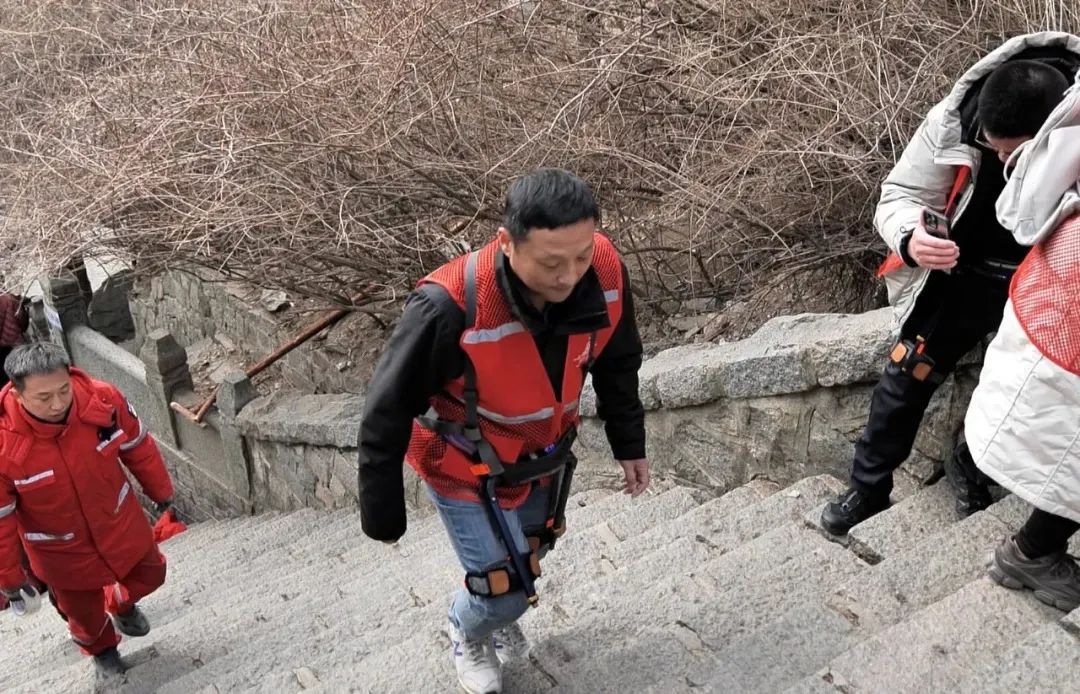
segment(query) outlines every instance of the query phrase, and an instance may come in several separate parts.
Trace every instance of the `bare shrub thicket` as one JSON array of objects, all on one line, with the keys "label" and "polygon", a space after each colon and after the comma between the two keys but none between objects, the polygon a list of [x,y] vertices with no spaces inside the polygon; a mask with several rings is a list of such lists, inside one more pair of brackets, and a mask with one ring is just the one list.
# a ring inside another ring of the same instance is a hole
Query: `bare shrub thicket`
[{"label": "bare shrub thicket", "polygon": [[538,165],[573,168],[595,184],[607,215],[605,225],[629,259],[644,303],[658,310],[675,299],[697,296],[736,297],[769,286],[790,287],[817,269],[864,299],[880,249],[869,226],[880,180],[925,111],[967,65],[1008,36],[1035,29],[1080,27],[1080,3],[1043,0],[620,0],[575,1],[383,0],[361,3],[326,0],[199,0],[192,2],[93,0],[78,3],[0,0],[0,185],[9,286],[82,253],[112,252],[135,260],[139,271],[210,268],[230,277],[341,303],[362,290],[375,302],[399,298],[420,275],[466,247],[489,239],[498,219],[507,180]]}]

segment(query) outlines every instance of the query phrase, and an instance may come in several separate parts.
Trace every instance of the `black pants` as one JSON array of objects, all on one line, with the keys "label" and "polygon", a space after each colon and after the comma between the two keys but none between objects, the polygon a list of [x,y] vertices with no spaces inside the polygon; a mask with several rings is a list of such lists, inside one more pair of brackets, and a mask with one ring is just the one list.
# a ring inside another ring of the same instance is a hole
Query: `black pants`
[{"label": "black pants", "polygon": [[[1008,280],[990,278],[957,267],[952,274],[932,272],[909,317],[901,329],[901,339],[914,339],[918,336],[925,338],[925,354],[935,361],[935,372],[945,375],[952,372],[960,359],[990,333],[996,331],[1001,321],[1008,292]],[[853,486],[874,495],[887,495],[893,489],[893,473],[909,456],[924,414],[937,385],[917,380],[890,361],[873,392],[867,424],[856,444],[851,478]]]},{"label": "black pants", "polygon": [[1018,547],[1025,556],[1032,559],[1044,556],[1067,549],[1068,541],[1080,528],[1080,523],[1041,510],[1035,509],[1021,530],[1014,536]]}]

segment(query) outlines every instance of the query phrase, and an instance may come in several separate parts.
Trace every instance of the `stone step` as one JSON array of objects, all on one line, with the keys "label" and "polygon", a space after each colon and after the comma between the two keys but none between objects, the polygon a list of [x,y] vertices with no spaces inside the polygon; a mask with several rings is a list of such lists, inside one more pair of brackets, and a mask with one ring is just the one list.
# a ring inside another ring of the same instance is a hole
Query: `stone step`
[{"label": "stone step", "polygon": [[[1033,510],[1032,506],[1015,495],[1008,494],[985,511],[1001,520],[1010,529],[1010,535],[1015,534],[1027,521]],[[1076,533],[1071,539],[1069,546],[1069,553],[1075,556],[1080,556],[1080,533]]]},{"label": "stone step", "polygon": [[678,522],[669,522],[644,529],[636,533],[623,533],[622,544],[613,553],[612,560],[617,563],[625,564],[629,557],[640,555],[664,546],[679,537],[686,536],[706,535],[720,525],[723,519],[730,518],[779,491],[779,486],[771,482],[756,480],[732,490],[720,497],[709,501],[687,512],[678,518]]},{"label": "stone step", "polygon": [[[201,582],[191,582],[179,585],[172,592],[171,603],[181,602],[212,610],[219,606],[248,605],[255,616],[285,609],[287,602],[312,590],[315,596],[325,595],[326,586],[333,586],[341,581],[343,575],[361,581],[367,574],[360,566],[345,564],[331,548],[355,537],[355,529],[352,518],[345,518],[336,523],[325,523],[316,533],[303,538],[312,542],[294,552],[287,546],[268,548],[266,552],[238,569],[225,585]],[[383,551],[392,557],[392,550],[367,540],[373,551]],[[395,564],[382,570],[388,571],[401,571],[401,567]],[[148,601],[154,600],[158,595],[149,596]],[[189,608],[184,615],[193,614]]]},{"label": "stone step", "polygon": [[[441,623],[451,591],[460,579],[460,571],[446,541],[441,557],[431,552],[424,554],[424,565],[411,565],[404,577],[407,583],[402,582],[404,566],[389,572],[380,580],[396,583],[396,588],[390,588],[387,583],[378,583],[379,589],[372,589],[371,582],[340,586],[339,593],[351,603],[365,604],[365,597],[377,598],[389,595],[401,596],[399,609],[415,613],[417,606],[403,597],[409,596],[424,603],[420,608],[435,605],[420,623],[423,627]],[[648,500],[617,515],[628,527],[655,518],[675,516],[679,509],[695,506],[696,500],[683,490],[675,489]],[[379,629],[380,612],[370,611],[360,620],[348,626],[357,638],[350,639],[351,647],[361,647],[366,640],[359,636]],[[214,670],[231,669],[231,662],[243,663],[246,669],[249,663],[248,653],[234,653],[225,660],[214,665]],[[302,646],[290,649],[287,662],[305,662],[308,667],[314,665],[310,656]],[[296,624],[283,612],[284,606],[278,606],[273,615],[275,621],[284,620]],[[181,686],[190,688],[202,683],[201,675],[198,682],[187,677]],[[564,544],[560,543],[556,553],[563,552]],[[268,644],[260,641],[259,648],[264,649]],[[380,633],[385,637],[388,631],[383,627]],[[568,515],[571,519],[577,512],[572,510]],[[380,589],[384,595],[372,595]]]},{"label": "stone step", "polygon": [[955,691],[962,681],[995,661],[1026,635],[1059,618],[1060,613],[1028,596],[1002,588],[985,578],[978,578],[947,597],[927,607],[905,620],[858,644],[842,655],[831,660],[819,676],[841,691],[875,692],[879,691],[904,692]]},{"label": "stone step", "polygon": [[822,526],[821,515],[830,499],[811,510],[804,517],[805,523],[821,532],[827,538],[844,546],[849,546],[871,563],[876,563],[885,557],[885,552],[895,552],[942,528],[946,524],[960,519],[953,502],[945,500],[953,493],[947,481],[941,480],[932,485],[914,487],[904,496],[892,495],[892,504],[889,508],[854,526],[848,534],[840,536],[833,535]]},{"label": "stone step", "polygon": [[629,499],[624,503],[610,508],[610,515],[602,516],[588,515],[588,525],[579,524],[577,516],[567,516],[567,534],[556,543],[557,555],[561,557],[577,555],[599,555],[612,545],[622,541],[620,534],[638,532],[677,517],[699,505],[697,498],[687,489],[677,487],[657,494],[636,499]]},{"label": "stone step", "polygon": [[[449,560],[452,556],[447,549],[447,560],[441,564],[444,575],[430,582],[440,587],[442,592],[437,599],[421,605],[411,604],[406,595],[420,596],[429,591],[417,586],[417,572],[405,578],[396,573],[387,578],[403,582],[395,589],[381,588],[385,596],[393,594],[390,602],[397,606],[391,615],[385,608],[365,610],[342,622],[329,621],[322,627],[335,633],[351,635],[331,652],[321,645],[313,652],[307,644],[293,645],[267,643],[265,638],[244,651],[235,653],[192,676],[188,677],[163,691],[190,691],[207,682],[208,677],[224,677],[224,682],[233,687],[235,677],[250,677],[251,671],[264,672],[274,667],[272,663],[262,663],[263,656],[250,652],[255,650],[272,654],[276,662],[293,663],[303,662],[305,666],[318,671],[332,668],[334,658],[356,659],[366,655],[366,650],[380,644],[390,645],[411,635],[414,631],[442,628],[450,595],[460,570],[451,566]],[[343,586],[341,592],[344,600],[351,604],[372,604],[353,589],[362,587],[362,594],[375,592],[366,585],[360,586]],[[289,624],[296,629],[303,629],[305,622],[284,617],[279,607],[274,610],[272,620]],[[651,570],[641,570],[640,576],[649,577],[668,561],[668,557],[659,556],[642,560],[654,562]]]},{"label": "stone step", "polygon": [[255,523],[242,529],[215,545],[213,551],[197,553],[198,561],[177,561],[176,571],[188,576],[195,574],[218,576],[223,572],[242,564],[247,558],[261,553],[266,547],[277,546],[291,541],[317,525],[320,514],[310,509],[306,509],[292,514],[273,515],[263,523]]},{"label": "stone step", "polygon": [[[320,685],[313,691],[328,694],[345,691],[368,692],[430,692],[449,691],[456,682],[456,675],[450,661],[450,641],[444,634],[427,630],[405,641],[359,658],[344,660],[343,665],[326,671],[317,666],[313,669],[319,673]],[[280,691],[281,674],[273,673],[264,677],[255,691]],[[410,666],[402,667],[406,662]]]},{"label": "stone step", "polygon": [[[22,644],[29,644],[27,650],[20,652],[9,650],[0,653],[0,672],[6,671],[6,661],[9,656],[15,663],[11,666],[21,671],[28,656],[45,658],[52,662],[68,653],[69,649],[66,639],[56,640],[57,622],[63,627],[51,605],[44,604],[40,613],[28,618],[6,620],[10,613],[0,613],[0,632],[12,638],[18,638]],[[228,520],[192,525],[186,532],[163,543],[162,550],[172,562],[172,557],[182,555],[190,540],[202,540],[220,527],[228,527],[238,520]],[[4,626],[5,622],[11,627]]]},{"label": "stone step", "polygon": [[[534,649],[534,655],[559,683],[572,683],[583,691],[599,691],[609,686],[612,673],[619,673],[619,687],[635,682],[640,686],[655,685],[660,677],[682,672],[694,680],[695,673],[711,671],[720,645],[739,634],[759,627],[777,611],[821,595],[828,575],[841,581],[866,567],[861,560],[800,525],[787,524],[701,566],[699,570],[649,590],[644,579],[641,587],[612,583],[611,591],[601,591],[590,604],[560,603],[568,616],[561,622],[540,630],[542,641]],[[625,649],[595,651],[596,644],[635,644]],[[654,644],[652,651],[637,648],[645,644]]]},{"label": "stone step", "polygon": [[827,598],[829,605],[840,613],[849,615],[865,628],[884,628],[892,625],[914,612],[939,600],[984,574],[987,559],[991,551],[1010,530],[994,515],[983,511],[949,526],[941,532],[882,561],[839,589]]},{"label": "stone step", "polygon": [[955,495],[947,480],[941,480],[935,484],[921,489],[909,497],[853,528],[849,533],[849,547],[871,564],[875,564],[908,548],[936,534],[961,519],[955,508]]},{"label": "stone step", "polygon": [[[669,524],[688,530],[684,535],[676,537],[659,550],[671,552],[671,548],[676,546],[689,547],[690,537],[696,545],[686,552],[694,556],[701,556],[704,563],[746,543],[775,528],[783,528],[821,497],[830,494],[838,483],[834,478],[823,477],[802,480],[783,492],[774,494],[744,508],[736,510],[710,504],[699,507]],[[589,594],[603,594],[606,585],[612,582],[611,576],[632,565],[643,556],[634,551],[624,551],[621,544],[598,558],[587,556],[570,556],[552,572],[550,582],[545,589],[545,596],[562,603],[561,592],[583,582],[592,588]],[[680,565],[686,573],[701,573],[705,568],[688,565],[684,562]],[[674,573],[670,568],[676,565],[673,560],[668,567],[660,567],[670,573]],[[561,609],[566,610],[569,606],[561,603]],[[693,516],[694,522],[683,522]],[[592,583],[599,582],[599,589]]]},{"label": "stone step", "polygon": [[[453,559],[443,533],[441,522],[437,517],[424,518],[424,526],[416,532],[413,536],[425,536],[423,541],[413,545],[401,544],[402,550],[401,555],[390,555],[390,561],[385,554],[376,558],[380,564],[385,563],[391,564],[384,573],[406,570],[405,562],[401,559],[403,555],[407,558],[415,553],[427,559],[436,556]],[[350,564],[343,555],[339,555],[340,567],[332,565],[333,573],[324,577],[326,581],[339,580],[340,571],[347,571],[354,575],[356,568],[349,568]],[[360,539],[361,546],[369,553],[391,553],[391,549],[365,539]],[[432,554],[432,549],[444,547],[444,552]],[[454,580],[459,579],[458,571],[454,570]],[[233,600],[233,596],[226,596],[226,603]],[[308,566],[304,571],[311,571],[316,567]],[[263,582],[260,587],[273,587]],[[326,556],[333,556],[333,552],[325,552]],[[432,532],[423,532],[430,527]],[[395,563],[401,563],[402,567],[397,567]],[[184,598],[191,600],[190,596]],[[442,585],[454,585],[445,583]]]},{"label": "stone step", "polygon": [[[602,489],[575,494],[568,505],[568,534],[544,561],[540,606],[521,621],[534,646],[531,660],[505,668],[506,691],[613,692],[633,691],[850,692],[1071,690],[1077,688],[1079,613],[1065,617],[1026,594],[1005,590],[983,578],[985,559],[995,545],[1024,521],[1031,509],[1011,496],[963,522],[950,521],[951,491],[940,484],[922,489],[852,532],[851,552],[806,526],[805,515],[845,487],[835,478],[821,475],[783,489],[759,480],[700,505],[695,494],[678,487],[637,499]],[[163,547],[170,560],[170,581],[144,603],[155,628],[149,637],[124,641],[124,656],[141,660],[119,694],[142,692],[222,694],[226,692],[447,691],[456,683],[444,630],[446,609],[461,573],[438,516],[410,517],[409,533],[391,547],[364,538],[355,511],[309,511],[196,525]],[[0,652],[0,692],[91,691],[92,665],[71,646],[62,623],[49,606],[23,623],[0,613],[0,635],[20,645]]]},{"label": "stone step", "polygon": [[[838,482],[833,478],[824,476],[802,480],[782,492],[775,493],[747,506],[710,502],[672,519],[666,525],[679,530],[671,535],[672,539],[663,544],[638,540],[642,533],[616,545],[613,534],[601,535],[610,539],[608,546],[602,546],[592,553],[562,552],[547,558],[545,594],[559,601],[561,592],[578,584],[591,585],[624,569],[659,550],[670,549],[676,542],[693,549],[690,555],[706,559],[722,554],[772,529],[787,524],[824,495],[828,495]],[[687,544],[691,539],[700,547]]]},{"label": "stone step", "polygon": [[621,540],[612,528],[613,524],[625,533],[642,531],[656,524],[661,524],[678,518],[688,511],[698,508],[697,499],[686,490],[676,488],[648,499],[636,501],[623,510],[613,515],[610,520],[603,520],[583,529],[577,528],[572,523],[572,518],[568,516],[568,532],[544,558],[541,565],[545,593],[559,590],[566,577],[571,576],[581,581],[593,580],[613,572],[617,568],[607,559]]},{"label": "stone step", "polygon": [[[12,645],[21,646],[27,642],[23,637],[14,638],[5,633],[5,650],[8,657],[0,668],[0,692],[24,692],[28,694],[37,694],[41,692],[74,692],[84,688],[79,682],[93,682],[93,675],[87,669],[90,665],[86,657],[82,655],[70,640],[66,626],[55,614],[43,615],[39,613],[36,618],[51,622],[49,633],[40,640],[48,642],[49,648],[28,648],[22,651]],[[42,612],[53,609],[43,605]],[[5,613],[3,617],[5,621],[11,617]]]},{"label": "stone step", "polygon": [[186,531],[181,534],[184,538],[183,542],[178,542],[179,535],[162,544],[162,550],[177,554],[178,557],[194,556],[208,548],[216,546],[220,542],[266,523],[268,517],[281,517],[287,514],[274,514],[270,516],[247,516],[235,519],[211,521],[189,525]]},{"label": "stone step", "polygon": [[[230,604],[247,591],[270,588],[269,581],[288,577],[303,568],[304,562],[297,560],[323,550],[318,539],[347,537],[356,532],[357,517],[353,512],[340,512],[301,518],[294,525],[276,524],[273,534],[243,542],[237,540],[222,544],[220,551],[226,558],[171,563],[167,583],[171,590],[161,590],[148,597],[146,603],[148,611],[160,602],[164,604],[162,613],[190,614],[192,610],[180,610],[177,605],[188,605],[203,608],[218,604]],[[155,626],[164,626],[168,621],[168,617],[155,619]]]},{"label": "stone step", "polygon": [[[844,595],[862,593],[866,605],[874,603],[874,596],[883,594],[898,598],[899,605],[886,601],[887,613],[877,616],[870,607],[857,614],[848,610],[849,602],[828,595],[824,602],[801,605],[756,633],[732,643],[720,656],[731,665],[714,674],[709,684],[723,691],[774,692],[816,670],[818,665],[850,648],[857,641],[865,638],[982,574],[985,555],[992,546],[992,540],[983,543],[979,538],[992,536],[992,529],[1002,529],[991,514],[979,520],[971,519],[959,529],[942,517],[946,530],[942,541],[949,547],[962,547],[966,550],[950,556],[947,549],[937,564],[929,564],[917,540],[931,529],[903,521],[914,510],[935,502],[951,509],[951,490],[928,487],[870,520],[875,521],[893,519],[905,539],[891,544],[869,544],[882,551],[870,558],[889,556],[892,560],[879,564],[837,592]],[[928,578],[937,590],[909,601],[907,592],[893,592],[893,586],[906,591]],[[890,527],[887,522],[873,529],[877,534]],[[916,542],[909,557],[904,554],[913,538]],[[926,547],[931,547],[938,539],[923,539]],[[947,570],[961,568],[959,575]],[[940,494],[936,502],[929,501]]]},{"label": "stone step", "polygon": [[[332,574],[320,577],[321,564],[304,567],[311,581],[318,583],[337,584],[338,599],[351,604],[374,605],[384,601],[393,611],[391,617],[398,619],[403,613],[420,609],[433,602],[438,601],[437,613],[444,614],[450,592],[460,580],[460,571],[448,542],[443,535],[440,521],[434,517],[432,521],[439,530],[426,541],[393,559],[394,563],[373,574],[342,584],[339,577],[343,571],[347,575],[355,572],[348,561],[330,566]],[[294,625],[301,628],[311,618],[302,602],[289,605],[276,604],[274,609],[266,611],[265,618],[273,623],[264,626],[272,628],[274,623]],[[364,630],[378,629],[384,610],[366,609],[361,624],[351,624],[350,628]],[[230,669],[233,663],[247,665],[250,658],[249,653],[230,653],[225,660],[213,669]],[[390,548],[365,540],[374,551],[393,552]],[[290,648],[290,642],[286,635],[275,648]],[[567,514],[570,519],[576,516],[578,506],[572,506]],[[668,501],[680,499],[682,495],[674,494]],[[315,614],[331,621],[332,615]],[[195,686],[193,682],[186,680],[183,686]],[[260,649],[268,645],[261,641]]]},{"label": "stone step", "polygon": [[[271,555],[291,538],[303,536],[308,540],[320,539],[325,526],[307,524],[314,512],[301,512],[258,518],[251,518],[208,524],[204,527],[194,526],[186,533],[169,541],[164,548],[170,556],[170,586],[183,584],[185,579],[197,581],[199,576],[213,567],[215,558],[220,558],[217,565],[239,565],[249,572],[262,566],[257,563],[263,556]],[[84,658],[73,653],[66,639],[56,632],[63,627],[57,620],[57,624],[44,625],[42,631],[46,640],[70,656],[70,662],[81,670],[87,664]],[[272,543],[258,542],[261,554],[247,562],[235,562],[233,544],[254,542],[268,535],[274,536]],[[203,539],[207,539],[206,545],[215,551],[209,562],[191,563],[195,570],[192,575],[184,576],[190,563],[182,560],[193,548],[204,544]],[[618,496],[606,491],[576,494],[569,512],[574,513],[576,508],[583,508],[580,503],[595,508],[607,497]],[[155,634],[168,633],[168,609],[161,612],[154,609],[153,600],[171,592],[166,589],[147,599],[148,610],[155,618]],[[183,604],[183,610],[176,609],[177,616],[190,614],[192,623],[205,622],[212,611]],[[431,537],[445,544],[441,524],[435,517],[425,520],[424,526],[429,526]],[[281,572],[261,572],[263,581],[266,574],[280,576]],[[294,557],[287,557],[285,561],[277,560],[287,566]],[[174,602],[177,606],[183,603],[183,596]],[[421,532],[412,532],[411,538],[419,537]],[[359,536],[359,526],[357,518],[355,534]],[[231,604],[233,599],[225,599],[225,604]],[[342,528],[337,531],[344,535],[346,531]],[[382,547],[372,542],[371,547]]]},{"label": "stone step", "polygon": [[122,647],[125,660],[131,667],[125,683],[104,690],[95,684],[94,668],[89,658],[80,655],[73,646],[70,651],[75,654],[70,661],[62,663],[49,662],[47,667],[39,667],[37,679],[17,682],[3,688],[4,694],[40,694],[44,692],[102,694],[145,694],[156,690],[152,687],[143,686],[140,676],[152,672],[164,675],[175,671],[182,663],[174,660],[168,652],[164,652],[154,647],[133,647],[131,640]]},{"label": "stone step", "polygon": [[[333,668],[320,678],[322,685],[314,690],[323,694],[334,694],[345,691],[409,694],[416,692],[440,692],[453,690],[457,679],[450,658],[450,641],[442,630],[425,629],[423,633],[358,661],[349,661],[347,666]],[[553,682],[529,661],[508,664],[503,669],[503,691],[508,692],[534,692],[551,691]],[[274,691],[275,677],[269,677],[262,682],[262,691]],[[414,665],[408,668],[401,668],[403,661]]]},{"label": "stone step", "polygon": [[1015,692],[1080,692],[1080,609],[1058,621],[1048,623],[1017,642],[999,657],[975,672],[956,687],[957,694],[1011,694]]},{"label": "stone step", "polygon": [[[642,499],[635,499],[618,491],[608,491],[602,495],[578,499],[573,496],[568,501],[566,509],[568,529],[573,532],[578,532],[602,522]],[[649,499],[659,495],[650,491],[645,498]],[[574,519],[574,526],[570,527],[570,518]]]},{"label": "stone step", "polygon": [[716,655],[718,663],[712,671],[698,676],[698,684],[706,691],[739,692],[743,694],[769,694],[779,691],[818,670],[821,664],[851,648],[865,636],[852,621],[828,607],[819,599],[795,607],[756,630],[724,645]]},{"label": "stone step", "polygon": [[330,549],[355,535],[355,514],[338,512],[325,518],[316,529],[300,535],[292,544],[265,547],[263,553],[224,573],[219,577],[197,575],[187,580],[171,577],[165,588],[148,597],[143,604],[153,621],[156,634],[166,634],[178,629],[186,629],[185,622],[197,621],[202,614],[241,605],[253,613],[259,613],[274,605],[282,604],[304,593],[315,577],[309,569],[318,566],[333,568],[342,566]]},{"label": "stone step", "polygon": [[[293,653],[300,653],[299,662],[305,661],[304,652],[314,646],[316,652],[326,651],[329,646],[344,638],[350,644],[360,644],[372,638],[385,638],[388,630],[411,629],[412,613],[427,609],[432,614],[445,614],[445,600],[437,606],[417,606],[409,575],[399,567],[388,575],[394,582],[393,589],[384,583],[381,591],[373,589],[366,592],[381,592],[377,601],[355,597],[338,587],[329,598],[312,604],[301,599],[282,602],[273,600],[272,589],[256,583],[256,590],[220,605],[222,620],[217,622],[215,641],[211,643],[191,634],[200,617],[218,617],[218,604],[205,607],[154,634],[160,639],[167,640],[174,649],[186,648],[206,665],[167,686],[161,691],[195,691],[216,681],[228,682],[258,676],[279,666]],[[307,593],[321,600],[322,588],[350,574],[350,567],[333,562],[328,564],[334,573],[322,576],[310,566],[298,573],[310,588]],[[353,583],[366,585],[364,576]],[[251,633],[259,633],[260,639],[251,639]],[[443,589],[454,584],[443,580]],[[321,635],[317,641],[310,641],[314,635]],[[298,634],[306,634],[310,638],[298,638]],[[264,592],[268,599],[259,599]],[[342,605],[353,607],[343,610]]]}]

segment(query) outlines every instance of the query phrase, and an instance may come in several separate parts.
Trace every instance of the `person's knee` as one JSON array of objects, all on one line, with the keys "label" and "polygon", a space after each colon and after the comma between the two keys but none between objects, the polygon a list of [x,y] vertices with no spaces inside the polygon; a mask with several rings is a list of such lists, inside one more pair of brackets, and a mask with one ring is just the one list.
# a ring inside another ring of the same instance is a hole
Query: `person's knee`
[{"label": "person's knee", "polygon": [[[146,558],[141,566],[137,567],[137,572],[133,577],[132,583],[143,589],[138,591],[147,594],[164,585],[167,574],[167,563],[165,557],[155,549],[154,553]],[[129,589],[138,588],[134,585],[130,585]]]},{"label": "person's knee", "polygon": [[519,590],[494,598],[488,598],[486,607],[487,621],[493,624],[493,628],[500,628],[519,619],[528,608],[528,602],[523,591]]},{"label": "person's knee", "polygon": [[492,631],[518,620],[528,608],[528,602],[523,591],[518,590],[495,597],[470,596],[470,609],[475,610],[478,614],[479,619],[468,620],[475,624],[483,625],[484,634],[469,634],[469,638],[482,638]]}]

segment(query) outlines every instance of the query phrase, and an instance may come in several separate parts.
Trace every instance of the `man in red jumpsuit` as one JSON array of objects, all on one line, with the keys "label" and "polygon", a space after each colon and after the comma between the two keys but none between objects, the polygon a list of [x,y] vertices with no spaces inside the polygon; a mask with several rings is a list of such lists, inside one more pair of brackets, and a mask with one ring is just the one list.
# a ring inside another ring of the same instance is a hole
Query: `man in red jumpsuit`
[{"label": "man in red jumpsuit", "polygon": [[0,391],[0,588],[15,615],[34,613],[41,599],[22,564],[23,547],[33,574],[47,585],[59,611],[65,616],[73,639],[85,654],[92,656],[99,679],[121,674],[127,669],[116,650],[121,635],[144,636],[151,627],[136,603],[164,583],[167,563],[155,544],[150,523],[137,500],[126,468],[161,512],[168,507],[174,488],[157,446],[124,397],[113,385],[95,380],[72,366],[61,348],[46,342],[15,347],[3,365],[11,382]]}]

